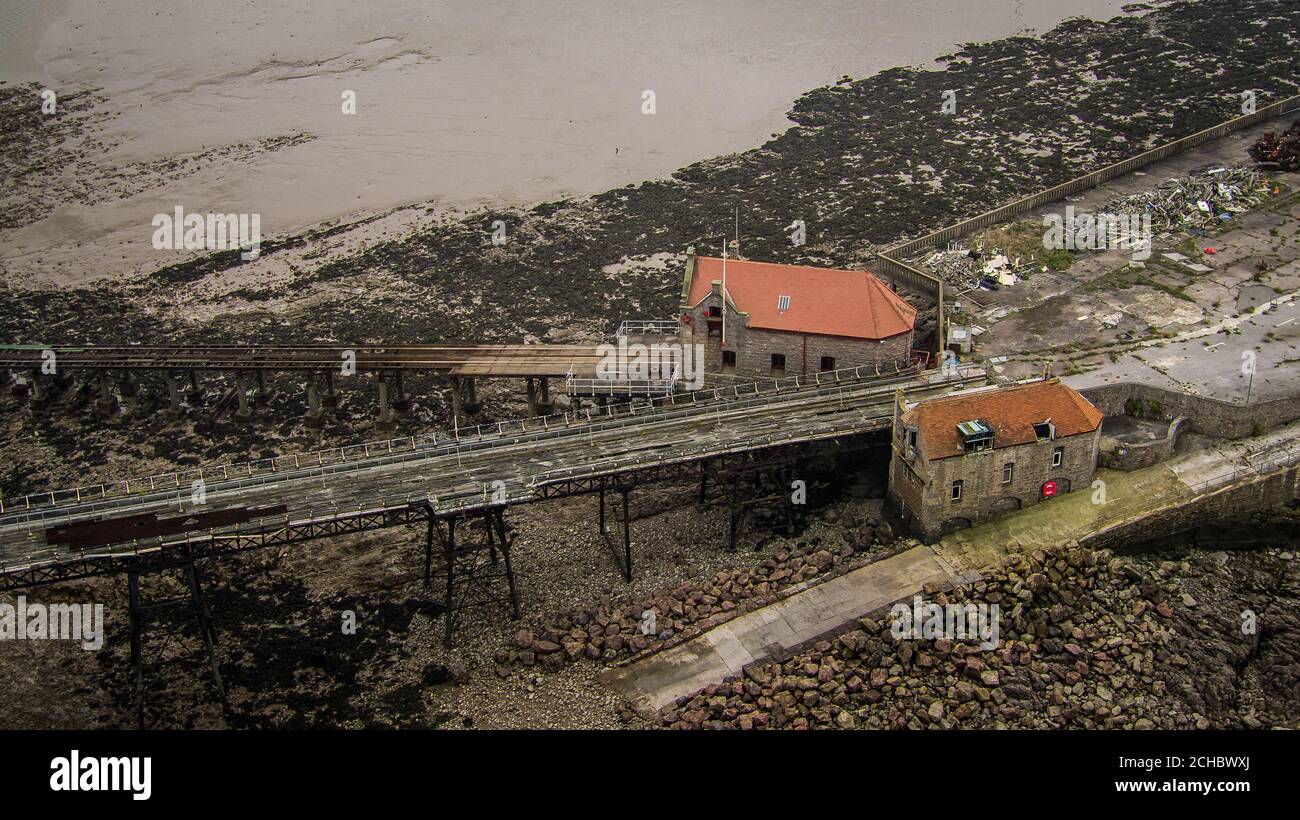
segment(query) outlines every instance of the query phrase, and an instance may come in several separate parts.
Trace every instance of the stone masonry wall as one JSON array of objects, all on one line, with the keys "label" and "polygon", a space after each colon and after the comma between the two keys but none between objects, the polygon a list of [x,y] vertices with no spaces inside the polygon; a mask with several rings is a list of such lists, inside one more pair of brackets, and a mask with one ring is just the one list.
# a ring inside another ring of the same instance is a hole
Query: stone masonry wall
[{"label": "stone masonry wall", "polygon": [[1081,544],[1094,549],[1117,547],[1191,529],[1202,524],[1235,519],[1243,514],[1279,507],[1300,499],[1300,467],[1294,465],[1263,476],[1244,476],[1236,481],[1211,493],[1194,495],[1166,507],[1148,511],[1100,530],[1080,540]]},{"label": "stone masonry wall", "polygon": [[1187,416],[1192,432],[1228,438],[1241,438],[1266,432],[1300,418],[1300,403],[1294,399],[1279,399],[1247,405],[1234,404],[1215,399],[1186,394],[1151,385],[1127,382],[1079,390],[1107,416],[1127,413],[1134,416],[1171,421],[1178,416]]},{"label": "stone masonry wall", "polygon": [[[891,470],[890,494],[892,506],[925,541],[932,542],[943,533],[945,523],[952,519],[964,519],[973,524],[1001,513],[1042,502],[1041,488],[1048,481],[1056,481],[1058,494],[1089,488],[1097,461],[1100,436],[1099,431],[924,462],[919,459],[915,469],[929,480],[921,487],[908,477],[906,465],[896,453]],[[952,483],[958,480],[964,482],[960,501],[951,500]],[[1052,467],[1052,452],[1057,447],[1064,447],[1062,466]],[[1003,484],[1003,466],[1013,464],[1013,480]]]},{"label": "stone masonry wall", "polygon": [[786,363],[784,376],[810,375],[819,371],[822,356],[835,358],[835,368],[842,368],[875,363],[891,363],[908,357],[912,348],[912,332],[904,333],[879,341],[768,330],[747,327],[748,316],[726,306],[726,344],[717,336],[710,336],[708,332],[708,309],[724,304],[720,293],[715,291],[699,304],[682,311],[692,319],[682,325],[682,343],[704,344],[704,369],[707,374],[721,372],[723,350],[736,351],[736,376],[764,378],[772,376],[771,359],[772,354],[784,354]]},{"label": "stone masonry wall", "polygon": [[1146,442],[1120,444],[1112,450],[1100,454],[1099,466],[1125,471],[1132,471],[1149,467],[1167,460],[1173,456],[1180,435],[1187,425],[1187,418],[1179,415],[1169,426],[1164,436],[1157,440]]},{"label": "stone masonry wall", "polygon": [[[819,372],[822,356],[829,356],[835,359],[835,369],[875,363],[890,363],[908,356],[911,349],[911,333],[906,333],[878,341],[755,329],[747,329],[744,347],[738,350],[736,373],[762,377],[771,375],[771,354],[784,354],[786,363],[784,376],[807,375]],[[805,338],[807,347],[805,360],[804,342]]]}]

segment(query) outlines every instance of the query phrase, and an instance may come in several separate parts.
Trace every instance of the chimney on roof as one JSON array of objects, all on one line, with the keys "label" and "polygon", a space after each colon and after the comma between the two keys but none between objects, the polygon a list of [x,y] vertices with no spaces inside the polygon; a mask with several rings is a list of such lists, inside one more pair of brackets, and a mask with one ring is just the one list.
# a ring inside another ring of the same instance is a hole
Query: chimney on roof
[{"label": "chimney on roof", "polygon": [[720,295],[722,285],[721,280],[712,280],[711,285],[711,290],[714,295]]}]

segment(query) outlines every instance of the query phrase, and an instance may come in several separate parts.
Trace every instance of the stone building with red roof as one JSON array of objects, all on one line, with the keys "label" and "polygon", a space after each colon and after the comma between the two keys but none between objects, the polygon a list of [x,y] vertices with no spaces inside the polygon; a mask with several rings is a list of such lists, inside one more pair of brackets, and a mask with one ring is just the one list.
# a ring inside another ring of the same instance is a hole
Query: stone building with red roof
[{"label": "stone building with red roof", "polygon": [[773,377],[803,375],[866,364],[904,362],[911,357],[916,310],[871,273],[758,262],[733,258],[724,259],[689,255],[681,295],[679,315],[681,342],[704,345],[704,371],[740,377]]},{"label": "stone building with red roof", "polygon": [[900,394],[894,420],[888,498],[890,506],[906,524],[926,541],[999,514],[1035,504],[1073,490],[1089,488],[1097,462],[1103,413],[1076,391],[1053,378],[1005,387],[982,388],[906,405]]}]

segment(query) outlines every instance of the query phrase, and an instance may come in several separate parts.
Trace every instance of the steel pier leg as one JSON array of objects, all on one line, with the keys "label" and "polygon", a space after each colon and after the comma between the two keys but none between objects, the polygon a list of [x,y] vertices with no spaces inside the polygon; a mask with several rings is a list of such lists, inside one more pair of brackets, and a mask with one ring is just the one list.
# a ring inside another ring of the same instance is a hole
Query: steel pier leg
[{"label": "steel pier leg", "polygon": [[509,541],[504,520],[504,509],[500,509],[495,515],[496,525],[499,529],[499,536],[509,590],[513,617],[518,620],[521,616],[516,586],[512,565]]},{"label": "steel pier leg", "polygon": [[603,537],[606,532],[606,518],[605,489],[606,481],[604,477],[600,478],[599,496],[599,532]]},{"label": "steel pier leg", "polygon": [[[198,621],[205,645],[214,681],[223,709],[229,707],[215,652],[215,630],[211,623],[210,614],[200,588],[192,556],[190,560],[185,566],[185,574],[191,597],[191,605]],[[185,553],[190,554],[188,548]]]},{"label": "steel pier leg", "polygon": [[436,520],[431,508],[426,509],[427,519],[427,528],[425,548],[424,577],[424,584],[427,588],[431,583],[431,575],[433,551],[433,544],[434,528],[436,525]]},{"label": "steel pier leg", "polygon": [[630,542],[629,497],[629,489],[625,488],[620,488],[620,492],[622,496],[623,525],[624,547],[624,580],[630,583],[632,580],[632,570]]},{"label": "steel pier leg", "polygon": [[786,530],[785,535],[791,536],[795,533],[793,516],[794,512],[794,503],[791,496],[792,472],[788,470],[783,470],[776,480],[776,489],[783,499],[783,508],[786,524]]},{"label": "steel pier leg", "polygon": [[142,731],[145,727],[144,710],[144,694],[142,648],[141,643],[142,614],[140,603],[139,578],[136,572],[128,572],[128,579],[131,664],[135,681],[135,695],[138,726]]},{"label": "steel pier leg", "polygon": [[728,549],[735,551],[738,531],[739,517],[738,508],[740,504],[740,481],[738,473],[733,476],[730,509],[730,519]]},{"label": "steel pier leg", "polygon": [[448,536],[445,549],[447,576],[446,597],[446,625],[444,640],[444,646],[448,647],[452,646],[452,637],[456,615],[454,596],[454,590],[455,574],[454,570],[455,558],[455,532],[456,518],[448,518]]}]

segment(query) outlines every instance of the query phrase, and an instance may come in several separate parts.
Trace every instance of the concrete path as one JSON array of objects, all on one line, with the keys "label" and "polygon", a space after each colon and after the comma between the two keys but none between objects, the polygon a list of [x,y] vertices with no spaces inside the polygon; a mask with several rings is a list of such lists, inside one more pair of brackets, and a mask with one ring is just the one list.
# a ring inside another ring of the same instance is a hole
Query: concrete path
[{"label": "concrete path", "polygon": [[920,546],[810,587],[783,600],[735,618],[677,646],[602,673],[602,680],[626,696],[638,710],[657,710],[680,697],[739,673],[750,663],[789,657],[801,648],[842,629],[848,623],[914,595],[927,583],[943,584],[957,579],[954,572],[927,547]]},{"label": "concrete path", "polygon": [[1300,421],[1254,438],[1228,442],[1145,469],[1126,473],[1100,469],[1095,477],[1104,483],[1104,495],[1086,487],[943,538],[935,547],[919,546],[795,593],[775,603],[737,617],[675,647],[602,672],[602,680],[628,698],[639,711],[655,710],[742,671],[749,663],[785,659],[819,639],[836,634],[857,620],[920,592],[926,583],[956,582],[1002,560],[1013,546],[1020,550],[1054,547],[1165,505],[1188,502],[1198,494],[1254,474],[1264,474],[1300,461]]}]

